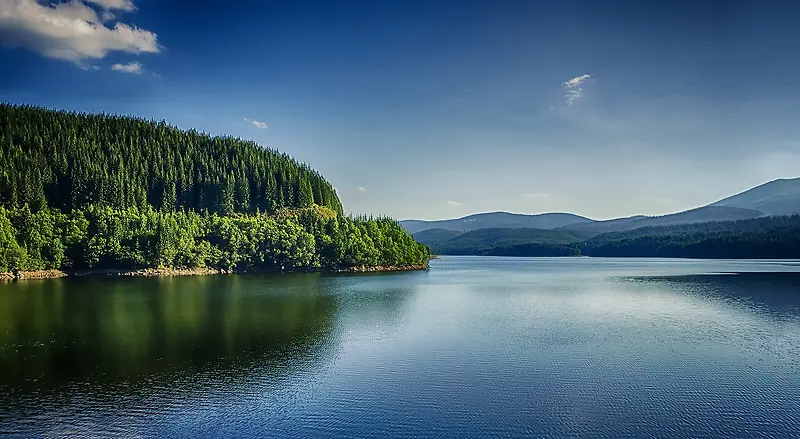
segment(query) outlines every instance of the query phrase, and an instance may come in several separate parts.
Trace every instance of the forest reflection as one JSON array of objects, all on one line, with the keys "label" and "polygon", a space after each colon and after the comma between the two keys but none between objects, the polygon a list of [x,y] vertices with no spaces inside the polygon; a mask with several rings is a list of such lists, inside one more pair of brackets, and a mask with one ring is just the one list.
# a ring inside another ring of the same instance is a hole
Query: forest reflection
[{"label": "forest reflection", "polygon": [[2,388],[47,388],[78,381],[127,382],[144,380],[166,372],[199,372],[213,365],[221,365],[220,370],[234,371],[258,361],[266,367],[273,365],[277,371],[320,355],[312,354],[329,341],[338,304],[335,297],[320,291],[320,274],[280,276],[204,276],[180,278],[93,279],[70,279],[24,282],[0,286],[0,384]]}]

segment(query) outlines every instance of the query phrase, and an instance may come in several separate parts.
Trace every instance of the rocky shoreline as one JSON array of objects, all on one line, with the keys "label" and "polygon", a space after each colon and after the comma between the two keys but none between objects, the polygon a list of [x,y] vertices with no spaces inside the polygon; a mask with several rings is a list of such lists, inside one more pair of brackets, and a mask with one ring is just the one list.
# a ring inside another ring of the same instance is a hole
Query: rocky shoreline
[{"label": "rocky shoreline", "polygon": [[392,272],[423,270],[430,269],[426,263],[421,265],[401,266],[370,266],[340,267],[331,269],[319,268],[287,269],[232,271],[208,268],[179,269],[171,268],[150,268],[126,270],[103,269],[91,270],[79,270],[68,272],[57,270],[16,271],[12,272],[0,272],[0,281],[7,281],[29,279],[46,279],[66,277],[111,276],[152,277],[211,275],[227,274],[264,273],[286,273],[309,272],[338,273]]},{"label": "rocky shoreline", "polygon": [[331,272],[347,272],[351,273],[368,272],[386,272],[409,271],[428,270],[430,265],[426,264],[420,264],[422,265],[400,266],[362,266],[342,268],[341,269],[327,270]]},{"label": "rocky shoreline", "polygon": [[0,272],[0,281],[7,281],[21,279],[37,279],[58,278],[67,276],[68,274],[59,270],[39,270],[35,271],[26,271],[4,272]]}]

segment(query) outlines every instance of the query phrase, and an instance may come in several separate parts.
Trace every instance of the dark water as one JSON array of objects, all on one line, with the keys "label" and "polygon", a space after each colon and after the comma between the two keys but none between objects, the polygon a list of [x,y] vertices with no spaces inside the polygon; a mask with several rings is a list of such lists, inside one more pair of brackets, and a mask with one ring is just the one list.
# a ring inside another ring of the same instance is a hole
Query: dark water
[{"label": "dark water", "polygon": [[429,272],[349,276],[296,275],[276,276],[221,276],[151,279],[71,279],[0,284],[0,433],[14,437],[362,437],[715,438],[800,438],[800,263],[657,260],[446,258],[434,261]]}]

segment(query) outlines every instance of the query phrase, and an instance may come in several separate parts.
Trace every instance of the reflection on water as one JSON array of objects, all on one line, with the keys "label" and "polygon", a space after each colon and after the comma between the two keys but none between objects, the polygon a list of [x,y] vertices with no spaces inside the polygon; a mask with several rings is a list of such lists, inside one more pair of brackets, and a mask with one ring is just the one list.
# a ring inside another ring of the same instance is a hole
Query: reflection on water
[{"label": "reflection on water", "polygon": [[777,317],[796,318],[800,313],[800,272],[745,272],[710,276],[686,275],[682,276],[641,278],[640,281],[660,283],[681,291],[691,291],[712,295],[722,301],[738,303],[754,308],[760,313],[770,313]]},{"label": "reflection on water", "polygon": [[0,342],[2,371],[0,385],[29,390],[33,388],[48,389],[76,381],[133,382],[171,371],[186,373],[202,371],[213,363],[234,370],[245,367],[256,359],[277,363],[297,362],[312,358],[331,328],[336,305],[332,296],[319,294],[318,275],[271,277],[266,287],[256,278],[233,276],[207,276],[184,278],[105,280],[88,279],[23,282],[5,287],[0,296]]},{"label": "reflection on water", "polygon": [[441,258],[429,272],[355,276],[294,275],[280,276],[221,276],[151,279],[86,279],[19,282],[0,285],[0,432],[15,437],[487,437],[708,438],[800,437],[800,267],[785,262],[474,258]]}]

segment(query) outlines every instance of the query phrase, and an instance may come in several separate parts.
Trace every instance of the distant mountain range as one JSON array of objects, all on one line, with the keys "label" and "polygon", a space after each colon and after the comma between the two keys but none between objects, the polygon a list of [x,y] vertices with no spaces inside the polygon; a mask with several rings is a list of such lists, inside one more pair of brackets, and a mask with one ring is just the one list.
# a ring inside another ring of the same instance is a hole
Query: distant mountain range
[{"label": "distant mountain range", "polygon": [[521,228],[552,229],[568,225],[594,222],[594,220],[577,215],[566,213],[550,213],[530,215],[504,212],[492,212],[471,215],[456,219],[430,221],[420,220],[405,220],[400,222],[401,226],[413,234],[421,231],[433,229],[440,229],[463,232],[487,228]]},{"label": "distant mountain range", "polygon": [[795,259],[800,258],[800,215],[787,216],[767,216],[759,218],[731,221],[720,221],[660,226],[650,226],[627,231],[605,233],[584,240],[574,234],[558,230],[519,228],[489,228],[466,232],[432,229],[420,232],[414,235],[417,240],[429,246],[434,254],[449,255],[518,256],[672,257],[707,258],[740,258]]},{"label": "distant mountain range", "polygon": [[529,215],[502,212],[482,213],[456,219],[436,221],[409,220],[400,222],[420,242],[429,246],[434,253],[458,255],[551,256],[590,255],[597,256],[740,257],[800,257],[800,246],[796,250],[800,233],[800,178],[788,180],[776,180],[703,207],[661,216],[638,216],[600,221],[566,213],[552,213]]},{"label": "distant mountain range", "polygon": [[800,214],[800,178],[775,180],[705,206],[677,213],[659,216],[638,216],[600,221],[569,213],[548,213],[531,215],[502,212],[495,212],[475,214],[460,218],[434,221],[414,220],[400,221],[401,226],[413,234],[428,230],[437,229],[464,233],[481,229],[494,228],[516,228],[555,229],[573,234],[584,239],[604,233],[625,231],[644,227],[676,225],[717,221],[731,221],[775,215]]}]

